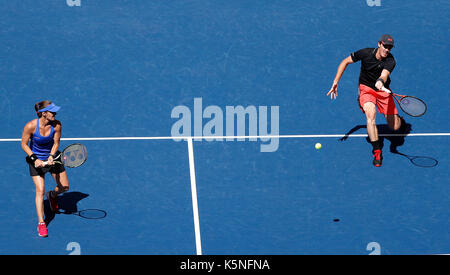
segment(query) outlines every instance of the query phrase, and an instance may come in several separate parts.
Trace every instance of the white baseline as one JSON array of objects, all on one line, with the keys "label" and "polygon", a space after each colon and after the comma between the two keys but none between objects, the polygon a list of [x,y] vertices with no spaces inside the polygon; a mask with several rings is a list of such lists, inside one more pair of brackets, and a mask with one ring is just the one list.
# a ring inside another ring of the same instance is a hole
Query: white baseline
[{"label": "white baseline", "polygon": [[[285,138],[339,138],[343,137],[354,138],[358,138],[367,137],[367,134],[354,134],[350,135],[342,134],[299,134],[297,135],[272,135],[250,136],[180,136],[174,137],[170,136],[162,137],[83,137],[65,138],[61,138],[61,140],[66,141],[97,141],[120,140],[170,140],[209,139],[252,139]],[[408,134],[378,134],[382,137],[397,136],[420,137],[427,136],[431,137],[442,136],[450,136],[450,133],[412,133]],[[15,142],[22,140],[18,138],[6,139],[0,139],[0,142]]]}]

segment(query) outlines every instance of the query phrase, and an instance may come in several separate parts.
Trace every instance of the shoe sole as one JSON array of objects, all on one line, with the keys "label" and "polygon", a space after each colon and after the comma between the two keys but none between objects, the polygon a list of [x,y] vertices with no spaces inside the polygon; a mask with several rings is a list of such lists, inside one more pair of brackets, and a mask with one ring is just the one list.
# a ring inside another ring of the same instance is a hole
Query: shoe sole
[{"label": "shoe sole", "polygon": [[382,163],[374,163],[372,164],[376,167],[378,167],[382,166]]},{"label": "shoe sole", "polygon": [[39,229],[38,232],[38,236],[43,237],[41,238],[45,238],[48,237],[48,233],[47,235],[42,235],[39,233]]}]

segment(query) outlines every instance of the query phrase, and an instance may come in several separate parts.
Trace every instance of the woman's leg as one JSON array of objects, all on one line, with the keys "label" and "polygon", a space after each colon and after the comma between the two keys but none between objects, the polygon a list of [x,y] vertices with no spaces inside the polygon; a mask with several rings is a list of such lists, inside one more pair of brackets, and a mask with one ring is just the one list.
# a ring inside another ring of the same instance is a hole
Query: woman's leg
[{"label": "woman's leg", "polygon": [[35,199],[37,215],[38,217],[39,223],[44,223],[44,205],[45,185],[45,177],[43,176],[33,176],[32,178],[34,182],[36,189],[36,195]]},{"label": "woman's leg", "polygon": [[69,183],[66,171],[64,171],[62,172],[57,174],[53,174],[52,172],[52,177],[53,177],[57,185],[54,190],[54,197],[69,190]]}]

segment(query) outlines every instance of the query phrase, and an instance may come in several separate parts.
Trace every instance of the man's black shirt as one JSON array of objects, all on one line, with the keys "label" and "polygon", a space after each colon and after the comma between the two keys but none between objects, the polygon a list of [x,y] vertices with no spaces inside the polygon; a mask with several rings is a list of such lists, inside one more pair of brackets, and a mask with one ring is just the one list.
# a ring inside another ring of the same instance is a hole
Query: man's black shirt
[{"label": "man's black shirt", "polygon": [[[381,60],[377,60],[376,55],[377,48],[365,48],[352,53],[351,57],[354,62],[361,61],[361,69],[359,79],[359,83],[370,87],[375,90],[378,90],[375,86],[376,81],[381,75],[382,70],[385,69],[392,73],[395,67],[396,63],[395,59],[390,52],[387,57]],[[390,79],[389,76],[384,86],[389,89]]]}]

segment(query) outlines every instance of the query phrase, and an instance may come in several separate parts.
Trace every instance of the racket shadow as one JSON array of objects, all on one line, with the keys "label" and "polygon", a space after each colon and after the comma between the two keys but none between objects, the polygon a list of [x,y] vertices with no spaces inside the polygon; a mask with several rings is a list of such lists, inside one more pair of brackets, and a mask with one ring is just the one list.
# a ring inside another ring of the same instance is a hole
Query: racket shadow
[{"label": "racket shadow", "polygon": [[439,162],[435,159],[431,157],[425,156],[412,156],[396,151],[391,151],[392,153],[400,155],[405,157],[410,160],[410,162],[414,165],[418,167],[427,168],[431,168],[437,166]]}]

